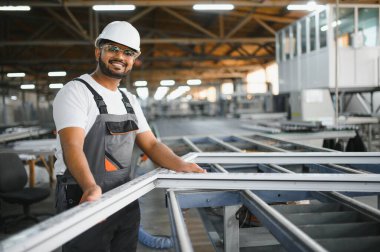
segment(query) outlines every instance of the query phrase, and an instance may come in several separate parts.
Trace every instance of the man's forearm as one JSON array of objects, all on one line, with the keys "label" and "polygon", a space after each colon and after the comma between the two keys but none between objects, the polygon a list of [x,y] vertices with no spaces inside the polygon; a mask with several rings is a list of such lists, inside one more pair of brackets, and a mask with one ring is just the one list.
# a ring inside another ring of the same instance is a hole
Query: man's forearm
[{"label": "man's forearm", "polygon": [[158,141],[150,130],[142,133],[138,134],[136,140],[138,145],[144,153],[148,155],[151,160],[160,166],[178,172],[188,172],[205,173],[206,171],[194,163],[186,162],[183,160],[164,144]]},{"label": "man's forearm", "polygon": [[164,144],[160,142],[157,142],[149,151],[148,155],[152,160],[154,162],[158,165],[165,168],[172,170],[177,171],[177,168],[182,166],[185,162],[179,157],[170,149]]},{"label": "man's forearm", "polygon": [[65,163],[70,172],[82,189],[84,191],[89,188],[95,185],[96,185],[95,179],[94,178],[90,170],[87,160],[83,151],[80,151],[73,148],[68,147],[63,149],[64,159]]}]

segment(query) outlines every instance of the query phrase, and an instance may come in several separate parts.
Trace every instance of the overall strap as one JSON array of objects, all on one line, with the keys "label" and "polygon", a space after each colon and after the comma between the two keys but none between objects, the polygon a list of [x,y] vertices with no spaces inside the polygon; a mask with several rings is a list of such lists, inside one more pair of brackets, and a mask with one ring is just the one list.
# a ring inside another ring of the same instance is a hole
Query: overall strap
[{"label": "overall strap", "polygon": [[124,92],[122,92],[119,88],[119,90],[122,95],[122,101],[127,111],[127,113],[131,114],[135,114],[135,113],[132,106],[131,105],[129,100]]},{"label": "overall strap", "polygon": [[93,94],[94,98],[94,99],[99,110],[100,114],[108,114],[107,107],[102,97],[90,86],[87,82],[80,78],[77,78],[73,79],[73,80],[81,82],[86,85],[86,86],[90,91]]}]

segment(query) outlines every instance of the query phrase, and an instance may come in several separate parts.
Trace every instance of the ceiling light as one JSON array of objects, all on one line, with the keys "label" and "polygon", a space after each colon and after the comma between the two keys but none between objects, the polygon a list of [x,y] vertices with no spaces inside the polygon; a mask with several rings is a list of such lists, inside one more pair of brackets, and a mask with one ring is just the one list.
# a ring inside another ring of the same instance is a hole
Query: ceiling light
[{"label": "ceiling light", "polygon": [[54,71],[52,72],[48,72],[48,76],[53,77],[66,76],[66,72],[64,71]]},{"label": "ceiling light", "polygon": [[20,72],[18,73],[7,73],[7,77],[12,77],[10,78],[15,77],[25,77],[25,73]]},{"label": "ceiling light", "polygon": [[196,10],[201,10],[199,11],[208,10],[232,10],[234,9],[234,5],[232,4],[195,4],[194,6],[193,4],[193,9]]},{"label": "ceiling light", "polygon": [[31,10],[30,6],[0,6],[0,11],[29,11]]},{"label": "ceiling light", "polygon": [[287,6],[287,9],[290,10],[295,10],[308,11],[312,11],[324,9],[326,7],[323,5],[319,5],[315,3],[317,2],[311,1],[306,4],[291,4]]},{"label": "ceiling light", "polygon": [[49,83],[49,88],[52,89],[59,89],[63,87],[63,83],[51,83],[50,85]]},{"label": "ceiling light", "polygon": [[33,84],[23,84],[19,87],[22,89],[35,89],[35,85]]},{"label": "ceiling light", "polygon": [[134,82],[134,86],[138,87],[142,87],[147,86],[147,81],[139,80],[141,81],[136,81]]},{"label": "ceiling light", "polygon": [[154,99],[157,100],[161,100],[166,94],[169,90],[169,87],[158,87],[154,96]]},{"label": "ceiling light", "polygon": [[149,97],[149,91],[147,87],[140,87],[136,89],[136,91],[139,97],[143,100],[144,100]]},{"label": "ceiling light", "polygon": [[[335,27],[338,25],[336,24],[341,25],[341,20],[338,20],[338,22],[334,21],[331,23],[332,28],[333,27]],[[326,25],[323,26],[319,29],[322,31],[327,31],[328,30],[328,26]]]},{"label": "ceiling light", "polygon": [[203,82],[199,79],[189,79],[191,80],[187,80],[187,84],[190,85],[199,85]]},{"label": "ceiling light", "polygon": [[95,5],[91,8],[96,11],[131,11],[136,9],[135,5]]},{"label": "ceiling light", "polygon": [[160,83],[161,86],[173,86],[175,83],[175,81],[173,80],[161,80]]},{"label": "ceiling light", "polygon": [[190,87],[188,86],[179,86],[179,87],[170,93],[167,97],[168,100],[172,100],[176,99],[184,94],[190,90]]}]

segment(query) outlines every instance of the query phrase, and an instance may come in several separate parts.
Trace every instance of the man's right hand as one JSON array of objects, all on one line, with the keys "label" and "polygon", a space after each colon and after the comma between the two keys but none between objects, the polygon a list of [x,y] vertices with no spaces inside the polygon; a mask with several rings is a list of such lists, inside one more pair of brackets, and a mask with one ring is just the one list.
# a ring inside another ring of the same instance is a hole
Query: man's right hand
[{"label": "man's right hand", "polygon": [[84,191],[82,197],[80,201],[80,203],[88,201],[94,201],[100,198],[102,194],[102,189],[97,185],[95,185],[90,187],[85,190]]}]

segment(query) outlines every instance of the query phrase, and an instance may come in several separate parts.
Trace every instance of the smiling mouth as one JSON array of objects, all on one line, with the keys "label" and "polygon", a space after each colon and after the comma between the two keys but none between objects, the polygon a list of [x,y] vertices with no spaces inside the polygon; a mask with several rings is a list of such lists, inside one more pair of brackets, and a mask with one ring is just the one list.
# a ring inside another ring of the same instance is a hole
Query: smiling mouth
[{"label": "smiling mouth", "polygon": [[118,68],[125,68],[126,66],[127,65],[122,62],[118,61],[110,61],[110,64],[115,67]]}]

